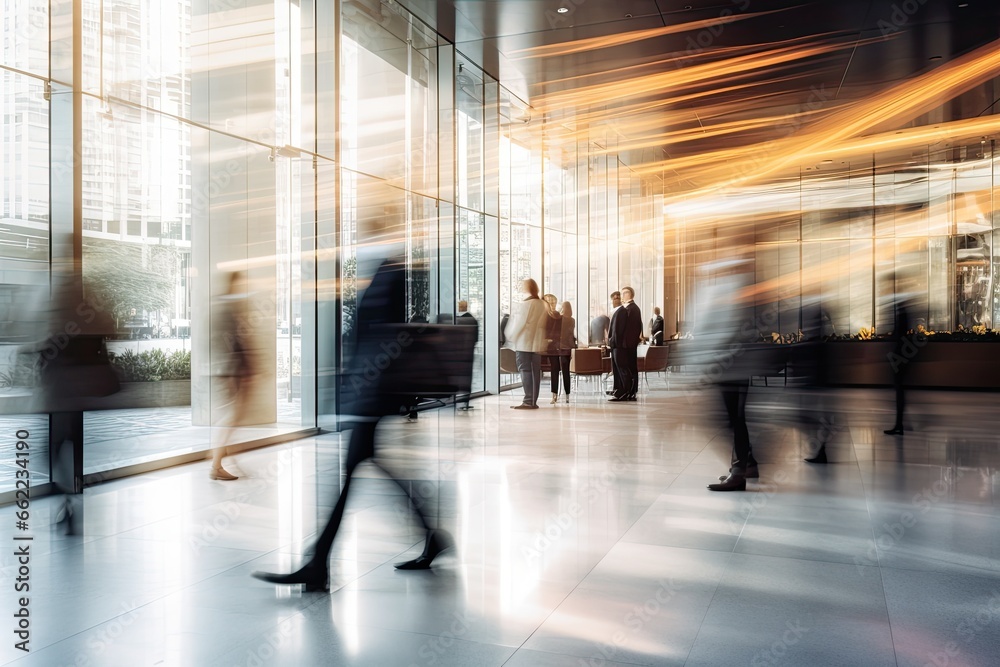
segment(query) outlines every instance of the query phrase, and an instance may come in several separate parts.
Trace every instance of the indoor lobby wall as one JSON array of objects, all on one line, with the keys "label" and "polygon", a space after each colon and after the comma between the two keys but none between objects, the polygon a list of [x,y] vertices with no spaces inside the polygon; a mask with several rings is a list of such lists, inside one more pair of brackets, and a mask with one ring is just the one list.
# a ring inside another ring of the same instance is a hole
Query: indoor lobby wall
[{"label": "indoor lobby wall", "polygon": [[[103,472],[129,464],[133,455],[146,463],[207,450],[221,399],[212,389],[214,308],[234,270],[246,271],[251,282],[241,304],[260,351],[251,404],[259,429],[239,436],[248,440],[337,424],[337,377],[359,287],[357,258],[371,220],[402,230],[410,275],[410,316],[448,320],[463,300],[480,322],[474,389],[499,392],[499,323],[516,301],[518,280],[530,276],[574,306],[579,338],[585,344],[590,317],[606,308],[609,289],[633,283],[645,313],[662,298],[656,230],[658,185],[631,172],[627,159],[608,149],[606,132],[560,142],[543,142],[544,119],[492,75],[497,57],[465,53],[393,1],[265,2],[79,0],[18,2],[9,37],[16,42],[40,15],[50,22],[51,45],[34,39],[26,50],[4,50],[4,165],[4,227],[28,243],[0,245],[0,303],[15,303],[47,285],[50,253],[79,258],[85,283],[121,294],[112,307],[119,331],[109,347],[126,359],[153,359],[140,384],[155,395],[149,408],[129,404],[134,385],[116,399],[127,430],[104,428],[106,412],[88,412],[87,455],[108,451],[88,472]],[[156,402],[176,384],[188,385],[170,405]],[[52,241],[53,225],[63,225],[75,244]],[[4,324],[5,344],[31,335]],[[73,124],[80,127],[79,164],[73,163]]]},{"label": "indoor lobby wall", "polygon": [[[754,263],[756,281],[776,288],[780,294],[776,316],[761,326],[762,334],[795,334],[801,325],[801,302],[808,299],[820,304],[829,317],[826,334],[857,337],[861,329],[890,334],[897,295],[914,300],[916,325],[938,332],[994,329],[1000,315],[1000,255],[996,242],[998,162],[993,141],[978,136],[930,146],[858,156],[801,169],[800,175],[764,185],[729,190],[711,199],[667,205],[668,228],[678,230],[678,244],[669,262],[676,267],[686,300],[678,318],[683,321],[697,311],[697,285],[706,277],[698,271],[702,259],[733,245],[727,230],[750,229],[743,248]],[[774,307],[770,297],[757,306],[758,321]]]}]

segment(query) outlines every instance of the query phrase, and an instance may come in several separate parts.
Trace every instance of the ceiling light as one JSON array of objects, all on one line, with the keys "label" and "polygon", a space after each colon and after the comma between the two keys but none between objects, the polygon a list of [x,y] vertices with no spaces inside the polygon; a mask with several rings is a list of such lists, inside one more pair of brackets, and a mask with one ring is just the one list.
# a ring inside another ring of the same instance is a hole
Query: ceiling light
[{"label": "ceiling light", "polygon": [[957,5],[959,8],[963,8],[968,7],[969,3],[961,3]]},{"label": "ceiling light", "polygon": [[560,7],[557,11],[558,13],[563,14],[568,13],[569,9],[565,7]]}]

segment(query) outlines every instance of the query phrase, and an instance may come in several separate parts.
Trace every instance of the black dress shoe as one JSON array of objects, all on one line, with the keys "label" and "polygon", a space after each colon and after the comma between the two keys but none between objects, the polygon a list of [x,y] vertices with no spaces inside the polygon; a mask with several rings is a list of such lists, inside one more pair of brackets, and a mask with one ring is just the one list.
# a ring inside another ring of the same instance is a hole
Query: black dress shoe
[{"label": "black dress shoe", "polygon": [[805,461],[810,463],[819,464],[827,464],[828,462],[825,447],[821,447],[816,455],[810,458],[806,458]]},{"label": "black dress shoe", "polygon": [[[752,464],[747,467],[744,477],[748,479],[754,479],[759,478],[759,470],[757,464]],[[719,481],[723,481],[727,479],[729,475],[724,475],[719,477]],[[732,467],[730,470],[730,474],[732,474]]]},{"label": "black dress shoe", "polygon": [[903,435],[903,427],[894,427],[884,431],[885,434],[890,435]]},{"label": "black dress shoe", "polygon": [[395,563],[394,567],[399,570],[423,570],[430,569],[433,561],[441,552],[453,547],[454,541],[447,532],[439,530],[432,530],[427,533],[423,552],[415,559],[403,562]]},{"label": "black dress shoe", "polygon": [[627,401],[637,401],[637,395],[635,394],[630,394],[624,399]]},{"label": "black dress shoe", "polygon": [[329,574],[327,569],[308,563],[297,571],[289,574],[281,574],[257,571],[253,572],[252,577],[275,584],[290,585],[304,585],[306,592],[325,592],[329,590]]},{"label": "black dress shoe", "polygon": [[621,396],[613,395],[612,397],[608,399],[608,402],[624,402],[628,400],[625,396]]},{"label": "black dress shoe", "polygon": [[708,485],[708,489],[714,491],[746,491],[746,477],[742,474],[732,473],[727,477],[718,483]]}]

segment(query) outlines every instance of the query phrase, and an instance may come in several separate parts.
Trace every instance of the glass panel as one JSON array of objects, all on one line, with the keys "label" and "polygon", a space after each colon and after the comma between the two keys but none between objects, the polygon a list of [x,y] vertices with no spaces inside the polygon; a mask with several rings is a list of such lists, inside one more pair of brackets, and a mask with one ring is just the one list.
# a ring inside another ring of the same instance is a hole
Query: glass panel
[{"label": "glass panel", "polygon": [[408,316],[410,321],[429,322],[439,321],[441,315],[453,316],[455,307],[454,288],[454,216],[450,213],[439,221],[436,201],[412,194],[409,198],[409,209],[406,228],[408,296]]},{"label": "glass panel", "polygon": [[463,56],[458,55],[455,78],[456,112],[457,170],[457,205],[477,211],[485,211],[485,164],[484,141],[485,133],[483,72]]},{"label": "glass panel", "polygon": [[[3,35],[4,39],[1,63],[6,66],[45,77],[49,75],[49,0],[9,0],[4,3],[3,26]],[[4,87],[5,96],[10,89]]]},{"label": "glass panel", "polygon": [[[20,355],[15,352],[19,345],[35,341],[48,330],[47,310],[38,306],[49,302],[49,186],[50,178],[49,145],[49,105],[44,96],[42,81],[5,70],[0,70],[3,94],[0,98],[0,165],[16,165],[13,169],[0,169],[0,328],[0,430],[4,435],[4,462],[0,469],[0,492],[14,490],[18,456],[15,452],[15,438],[21,439],[20,430],[29,449],[23,450],[33,486],[49,481],[47,416],[27,414],[33,407],[32,397],[37,385],[36,356],[27,354]],[[22,39],[36,30],[34,21],[45,19],[34,4],[15,3],[15,14],[8,17],[21,28],[15,38],[20,47],[18,59],[30,53]],[[10,50],[5,49],[5,62],[11,57]],[[28,60],[17,60],[20,65],[30,64]]]},{"label": "glass panel", "polygon": [[456,290],[460,303],[459,312],[464,301],[467,312],[473,316],[479,324],[479,337],[476,348],[472,388],[474,392],[485,390],[484,327],[493,322],[493,318],[487,317],[485,216],[459,208],[456,244],[457,245]]},{"label": "glass panel", "polygon": [[[104,0],[104,2],[85,2],[84,34],[84,89],[90,92],[103,91],[104,95],[139,104],[182,118],[190,118],[191,106],[192,7],[190,1],[154,2],[147,0]],[[103,45],[97,45],[91,22],[99,19]],[[98,10],[103,4],[103,15],[98,16]],[[97,62],[98,55],[103,55],[103,62]]]},{"label": "glass panel", "polygon": [[[362,173],[380,177],[401,188],[406,186],[406,162],[400,157],[407,154],[407,123],[408,95],[411,89],[408,73],[409,51],[404,38],[396,36],[380,22],[379,17],[371,16],[369,8],[358,2],[345,2],[343,8],[343,29],[341,55],[341,153],[344,166]],[[379,5],[384,12],[386,4]],[[388,17],[385,23],[392,25]]]},{"label": "glass panel", "polygon": [[546,227],[544,234],[544,252],[543,265],[545,273],[543,287],[544,292],[555,295],[559,303],[570,299],[570,293],[576,282],[575,252],[571,244],[575,241],[575,237]]}]

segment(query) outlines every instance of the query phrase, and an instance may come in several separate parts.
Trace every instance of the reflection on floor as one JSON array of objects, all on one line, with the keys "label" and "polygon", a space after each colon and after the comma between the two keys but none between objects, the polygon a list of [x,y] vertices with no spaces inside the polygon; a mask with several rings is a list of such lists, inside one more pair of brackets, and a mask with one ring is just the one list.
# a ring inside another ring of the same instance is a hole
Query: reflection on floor
[{"label": "reflection on floor", "polygon": [[[762,479],[746,493],[712,494],[704,486],[728,468],[730,439],[713,395],[649,390],[635,403],[609,403],[593,393],[535,411],[511,411],[517,394],[478,400],[468,414],[445,409],[422,414],[416,424],[393,418],[380,427],[381,453],[408,480],[441,475],[442,485],[416,484],[417,495],[451,526],[459,546],[430,572],[396,572],[390,563],[415,553],[422,538],[410,524],[403,495],[370,465],[352,491],[349,515],[335,548],[331,594],[306,593],[250,579],[253,569],[288,569],[299,563],[318,522],[338,493],[342,438],[334,434],[239,455],[230,467],[244,478],[231,483],[209,481],[204,463],[106,483],[86,490],[85,536],[64,537],[51,528],[56,499],[36,499],[31,505],[31,650],[24,655],[4,641],[2,658],[18,665],[369,665],[375,667],[449,665],[565,666],[616,665],[993,665],[1000,654],[1000,552],[998,413],[993,394],[915,392],[905,437],[883,435],[891,422],[891,393],[859,390],[844,395],[834,419],[796,428],[790,391],[756,388],[752,393],[752,431]],[[834,432],[830,466],[811,466],[800,461],[820,427]],[[5,581],[16,573],[12,548],[0,554]],[[11,541],[14,519],[0,523],[0,536]]]},{"label": "reflection on floor", "polygon": [[[85,475],[192,452],[204,451],[210,448],[213,429],[191,425],[191,407],[158,408],[93,411],[84,414]],[[15,471],[13,437],[19,429],[27,429],[32,436],[34,454],[32,460],[34,483],[39,484],[47,480],[47,445],[48,431],[47,418],[39,415],[1,415],[0,423],[0,491],[12,490]],[[245,442],[302,430],[300,423],[300,400],[296,399],[278,403],[278,421],[272,424],[238,429],[234,442]]]}]

